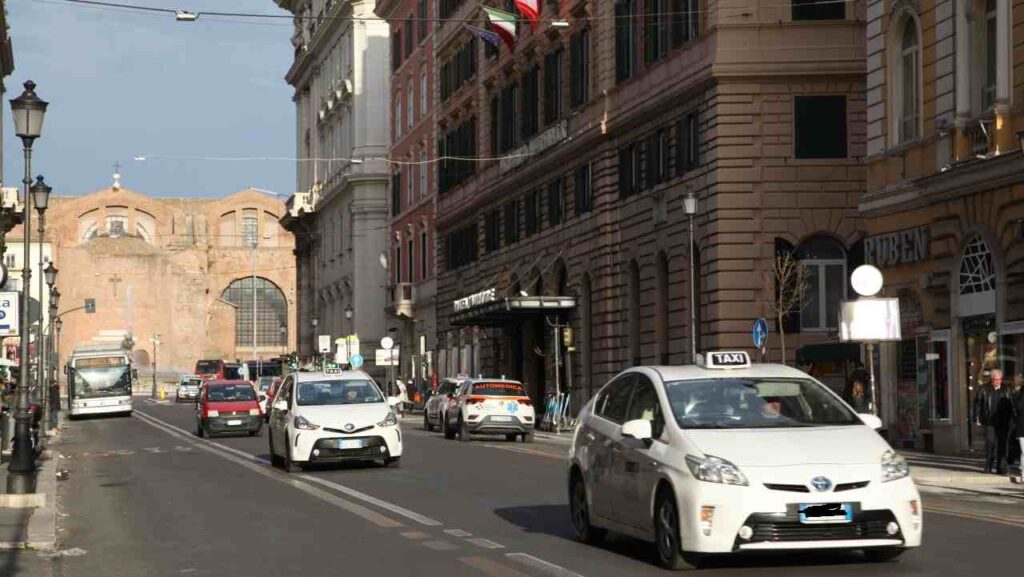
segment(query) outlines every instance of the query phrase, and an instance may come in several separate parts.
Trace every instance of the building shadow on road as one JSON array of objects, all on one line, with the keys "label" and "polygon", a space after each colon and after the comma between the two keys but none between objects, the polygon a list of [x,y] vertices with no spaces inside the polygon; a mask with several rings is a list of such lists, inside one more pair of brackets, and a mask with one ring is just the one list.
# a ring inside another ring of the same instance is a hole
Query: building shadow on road
[{"label": "building shadow on road", "polygon": [[[855,551],[821,552],[799,552],[781,551],[776,553],[765,553],[719,556],[711,556],[702,560],[701,568],[748,568],[838,566],[865,564],[863,555]],[[530,533],[537,533],[575,541],[575,536],[568,505],[540,505],[497,509],[494,514]],[[654,544],[619,534],[609,534],[599,547],[603,550],[649,564],[656,564]],[[898,569],[899,563],[871,564],[879,570],[885,566]]]}]

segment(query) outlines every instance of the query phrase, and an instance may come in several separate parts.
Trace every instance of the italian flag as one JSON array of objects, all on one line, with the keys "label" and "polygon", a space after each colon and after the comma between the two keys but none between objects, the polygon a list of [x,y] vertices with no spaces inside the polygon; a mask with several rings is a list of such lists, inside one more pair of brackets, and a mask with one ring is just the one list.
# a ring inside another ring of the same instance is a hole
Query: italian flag
[{"label": "italian flag", "polygon": [[482,7],[486,14],[493,29],[505,42],[510,48],[514,48],[516,32],[516,16],[506,12],[485,6]]},{"label": "italian flag", "polygon": [[535,32],[538,24],[538,22],[540,9],[538,0],[515,0],[516,6],[520,13],[530,21],[531,29]]}]

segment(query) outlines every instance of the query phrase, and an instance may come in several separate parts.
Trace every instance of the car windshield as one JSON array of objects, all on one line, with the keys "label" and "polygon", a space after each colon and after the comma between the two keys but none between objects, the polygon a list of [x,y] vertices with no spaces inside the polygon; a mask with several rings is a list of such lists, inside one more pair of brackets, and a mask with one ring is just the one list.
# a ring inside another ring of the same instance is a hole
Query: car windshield
[{"label": "car windshield", "polygon": [[672,411],[680,427],[686,429],[701,429],[803,427],[862,424],[857,415],[822,385],[809,379],[733,378],[720,378],[666,382],[665,389]]},{"label": "car windshield", "polygon": [[213,402],[232,402],[251,401],[256,400],[255,394],[251,386],[247,384],[239,384],[235,385],[219,385],[210,387],[208,393],[208,401]]},{"label": "car windshield", "polygon": [[297,398],[297,405],[304,406],[346,405],[353,404],[380,403],[384,401],[379,389],[372,381],[360,380],[331,380],[323,381],[302,382],[298,385]]},{"label": "car windshield", "polygon": [[473,383],[472,390],[472,394],[476,395],[497,396],[506,396],[513,397],[526,396],[526,392],[523,386],[518,383],[496,382]]},{"label": "car windshield", "polygon": [[180,382],[182,387],[198,387],[202,384],[200,379],[184,379]]},{"label": "car windshield", "polygon": [[74,369],[74,396],[80,398],[91,398],[130,395],[131,377],[129,366],[121,356],[102,359],[79,359]]},{"label": "car windshield", "polygon": [[224,380],[242,380],[241,369],[241,365],[235,364],[224,364]]}]

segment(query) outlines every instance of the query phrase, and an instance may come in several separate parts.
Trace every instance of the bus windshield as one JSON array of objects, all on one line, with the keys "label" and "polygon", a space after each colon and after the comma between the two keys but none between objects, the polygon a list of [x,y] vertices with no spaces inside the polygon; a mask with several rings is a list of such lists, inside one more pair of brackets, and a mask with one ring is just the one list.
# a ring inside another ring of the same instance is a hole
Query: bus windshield
[{"label": "bus windshield", "polygon": [[223,380],[242,380],[241,365],[232,363],[231,364],[225,363],[223,367]]},{"label": "bus windshield", "polygon": [[74,368],[74,396],[80,398],[92,398],[131,395],[131,375],[130,368],[125,357],[103,357],[101,358],[84,358],[76,360]]}]

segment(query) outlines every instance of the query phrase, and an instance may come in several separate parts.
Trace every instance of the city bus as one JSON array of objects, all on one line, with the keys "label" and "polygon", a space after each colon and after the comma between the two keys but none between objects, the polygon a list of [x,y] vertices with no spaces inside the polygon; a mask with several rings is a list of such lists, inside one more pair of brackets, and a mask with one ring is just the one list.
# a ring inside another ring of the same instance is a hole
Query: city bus
[{"label": "city bus", "polygon": [[241,364],[236,362],[235,363],[218,360],[207,359],[196,361],[194,374],[205,380],[241,380]]},{"label": "city bus", "polygon": [[110,414],[130,415],[132,411],[132,369],[130,355],[119,346],[111,345],[86,345],[75,348],[68,360],[66,367],[68,377],[69,411],[71,417],[83,415]]}]

